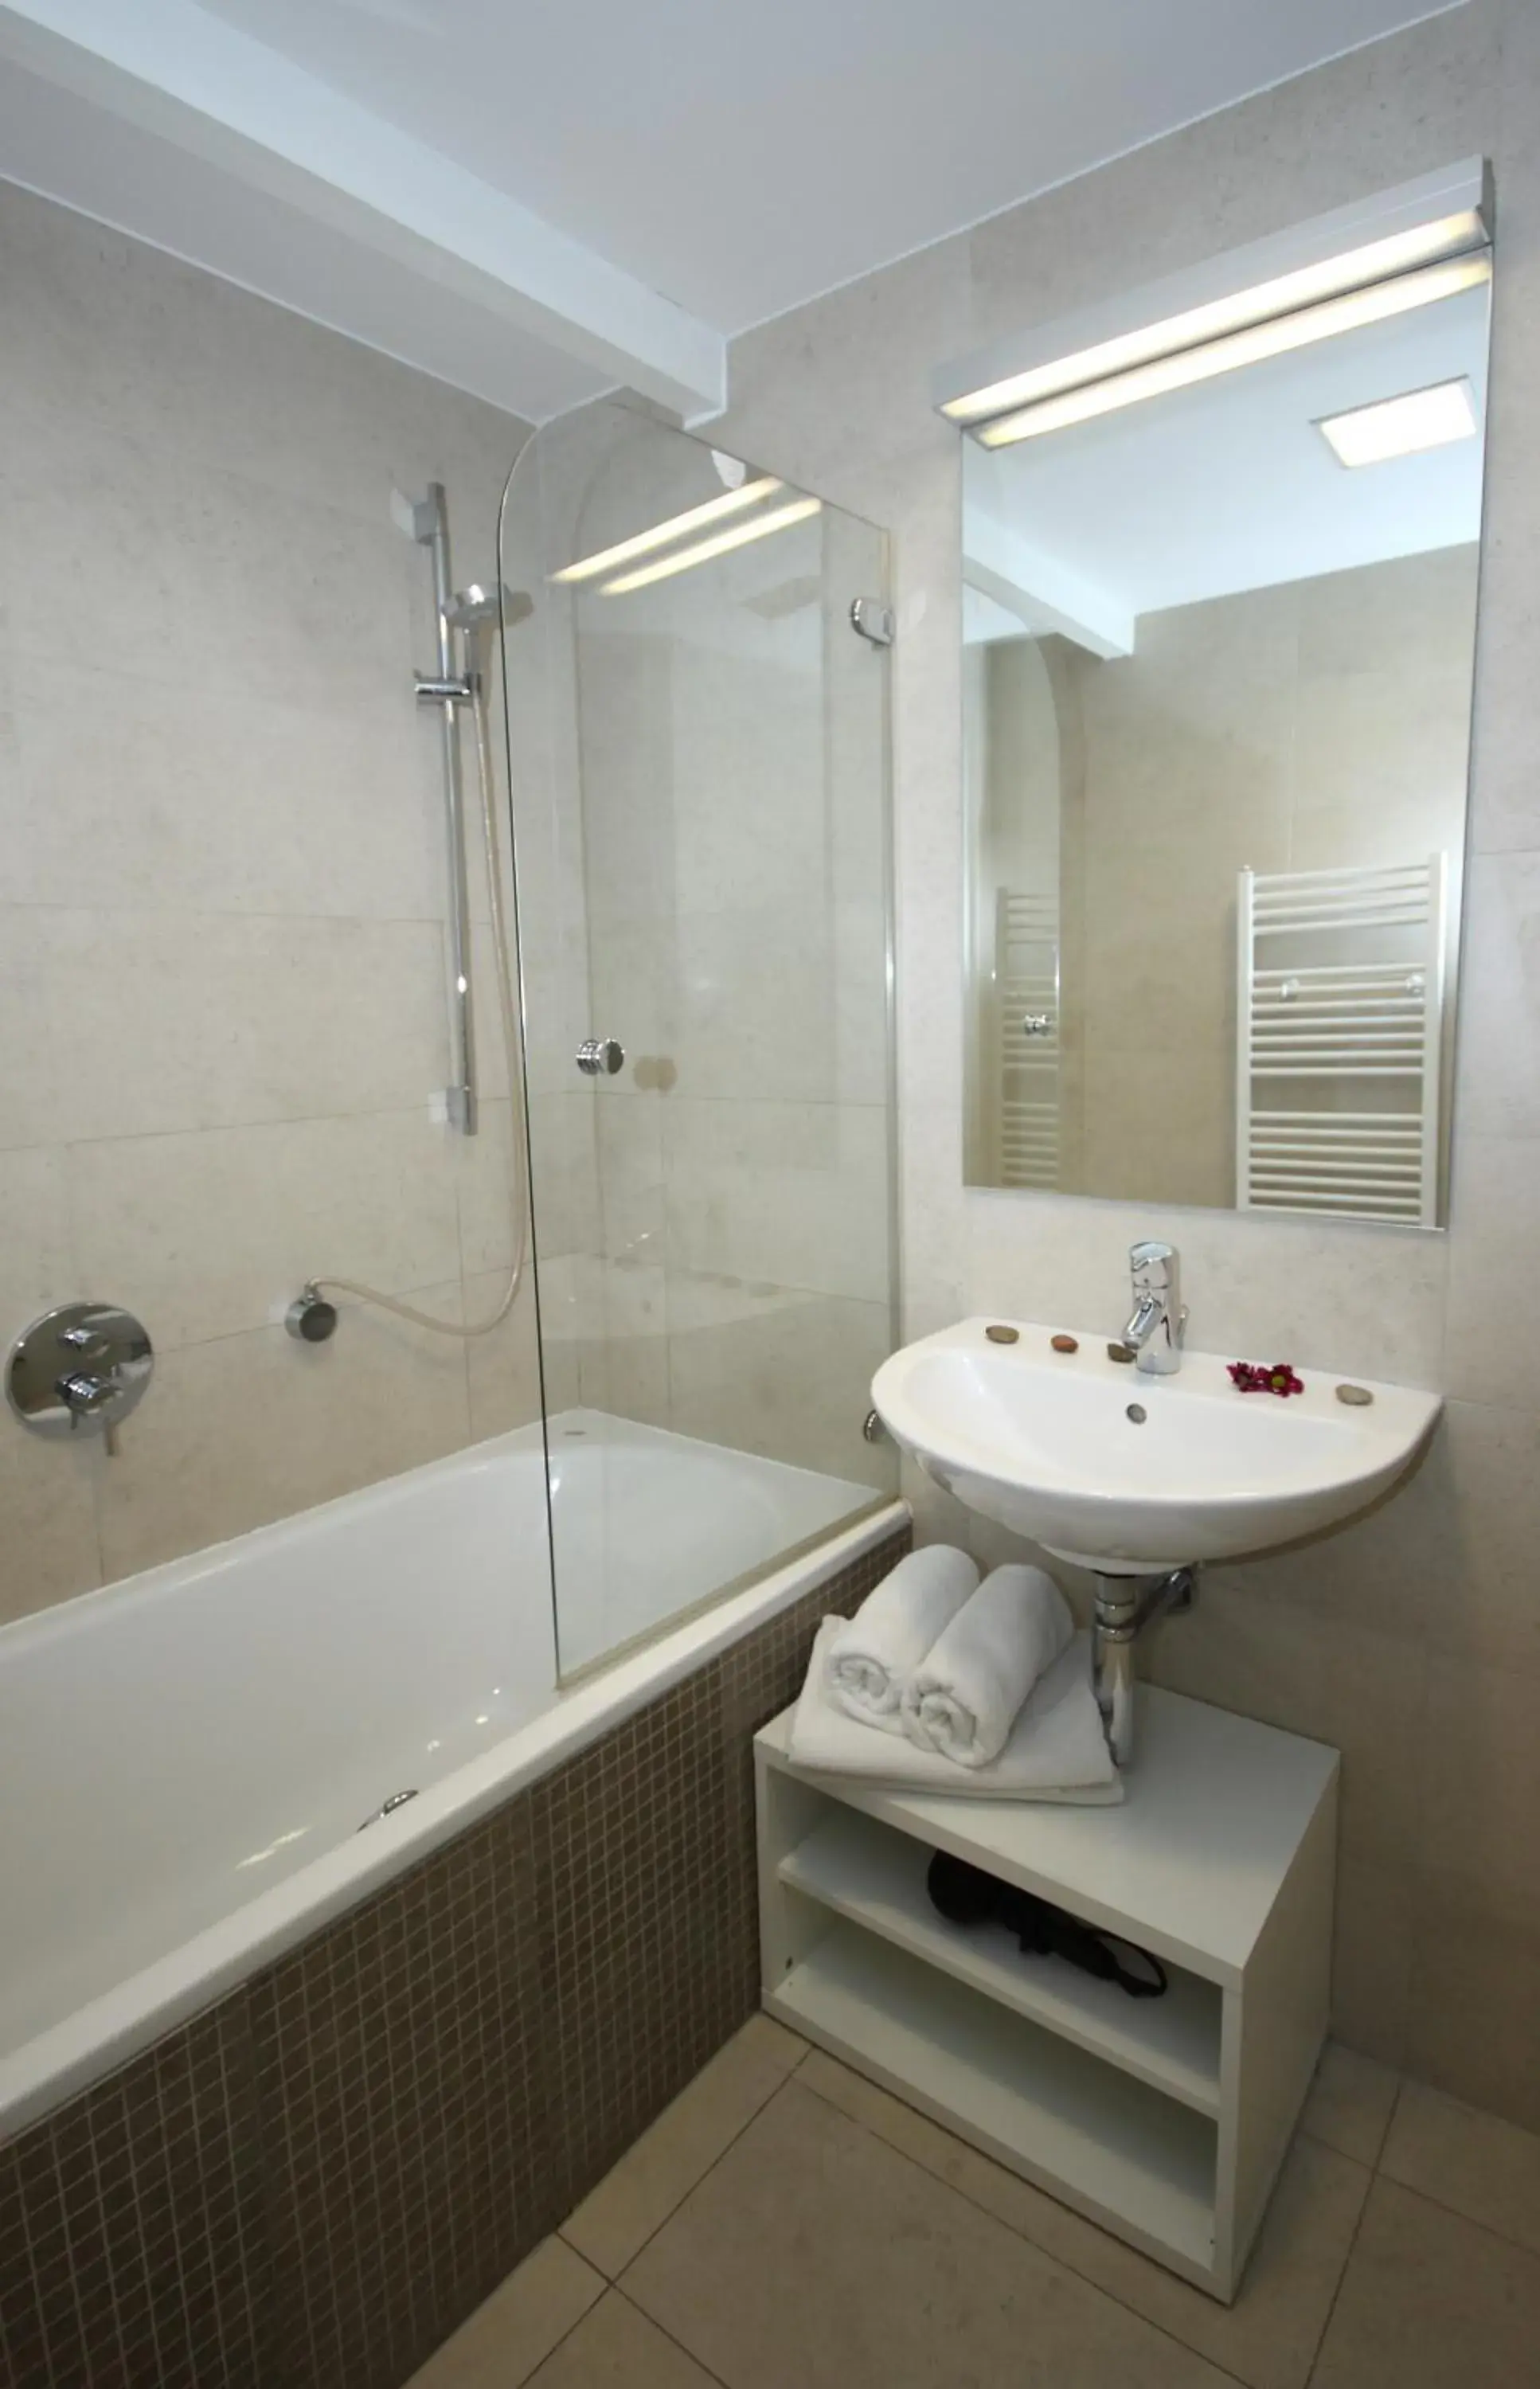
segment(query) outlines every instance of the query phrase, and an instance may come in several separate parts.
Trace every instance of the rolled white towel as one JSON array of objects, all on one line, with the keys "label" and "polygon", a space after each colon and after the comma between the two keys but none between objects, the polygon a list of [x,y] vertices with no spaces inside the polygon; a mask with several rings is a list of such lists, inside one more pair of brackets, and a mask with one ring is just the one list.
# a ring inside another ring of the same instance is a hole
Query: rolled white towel
[{"label": "rolled white towel", "polygon": [[874,1734],[839,1710],[828,1695],[826,1659],[829,1642],[845,1622],[831,1616],[821,1625],[811,1662],[788,1739],[793,1763],[821,1776],[856,1778],[871,1785],[981,1800],[1010,1798],[1105,1806],[1123,1800],[1123,1785],[1110,1757],[1099,1707],[1091,1689],[1088,1637],[1080,1634],[1028,1696],[1000,1757],[983,1769],[963,1769],[899,1737]]},{"label": "rolled white towel", "polygon": [[915,1668],[979,1586],[978,1566],[966,1553],[953,1547],[935,1545],[912,1552],[898,1564],[829,1641],[825,1680],[830,1696],[850,1718],[896,1734],[903,1734],[902,1696]]},{"label": "rolled white towel", "polygon": [[1014,1564],[995,1569],[955,1616],[912,1674],[902,1699],[902,1729],[915,1744],[970,1769],[989,1765],[1005,1746],[1018,1713],[1034,1686],[1067,1647],[1075,1633],[1071,1614],[1052,1580],[1040,1569]]}]

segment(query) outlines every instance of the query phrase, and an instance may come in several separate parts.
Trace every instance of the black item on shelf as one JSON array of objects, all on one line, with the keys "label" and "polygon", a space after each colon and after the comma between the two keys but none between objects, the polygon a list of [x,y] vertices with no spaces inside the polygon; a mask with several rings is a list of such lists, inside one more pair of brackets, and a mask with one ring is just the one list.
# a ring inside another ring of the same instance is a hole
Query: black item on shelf
[{"label": "black item on shelf", "polygon": [[[1101,1980],[1115,1980],[1131,1998],[1162,1996],[1168,1987],[1165,1968],[1152,1954],[1090,1925],[1036,1896],[1004,1883],[967,1862],[942,1851],[934,1853],[928,1872],[927,1886],[932,1904],[948,1922],[964,1927],[998,1922],[1017,1936],[1024,1954],[1055,1956]],[[1142,1973],[1126,1965],[1125,1958],[1136,1959]]]}]

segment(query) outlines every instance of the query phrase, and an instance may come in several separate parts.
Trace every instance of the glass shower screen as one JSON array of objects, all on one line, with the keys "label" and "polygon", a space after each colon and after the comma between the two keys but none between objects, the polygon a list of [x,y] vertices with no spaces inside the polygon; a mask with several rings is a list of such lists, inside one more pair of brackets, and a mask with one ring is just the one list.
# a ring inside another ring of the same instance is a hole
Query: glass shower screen
[{"label": "glass shower screen", "polygon": [[571,1675],[774,1565],[893,1489],[892,1449],[864,1439],[871,1374],[894,1342],[893,1164],[885,540],[872,527],[620,403],[603,402],[543,428],[516,466],[503,505],[500,570],[535,607],[503,644],[542,1373],[561,1672]]}]

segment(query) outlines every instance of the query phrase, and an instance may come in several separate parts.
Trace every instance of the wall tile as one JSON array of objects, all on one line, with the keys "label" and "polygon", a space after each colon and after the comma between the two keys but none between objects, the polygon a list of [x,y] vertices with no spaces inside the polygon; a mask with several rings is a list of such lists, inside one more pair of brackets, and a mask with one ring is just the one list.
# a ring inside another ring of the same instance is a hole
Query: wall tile
[{"label": "wall tile", "polygon": [[597,1145],[597,1170],[604,1226],[604,1248],[611,1257],[656,1261],[664,1255],[666,1191],[664,1152],[665,1099],[655,1092],[632,1092],[633,1072],[627,1072],[592,1105]]},{"label": "wall tile", "polygon": [[871,1377],[892,1346],[889,1312],[881,1305],[729,1279],[675,1272],[668,1287],[670,1423],[680,1431],[860,1483],[888,1486],[895,1467],[892,1447],[866,1445],[860,1429],[869,1407]]},{"label": "wall tile", "polygon": [[1531,1827],[1540,1808],[1540,1737],[1534,1731],[1534,1680],[1508,1668],[1481,1667],[1436,1654],[1430,1660],[1424,1734],[1423,1853],[1432,1872],[1461,1880],[1471,1898],[1499,1913],[1531,1917],[1540,1910],[1540,1850]]},{"label": "wall tile", "polygon": [[623,1415],[658,1425],[678,1424],[673,1416],[668,1337],[669,1280],[665,1270],[655,1262],[625,1258],[599,1263],[600,1306],[605,1370],[605,1406]]},{"label": "wall tile", "polygon": [[904,1233],[901,1242],[906,1332],[910,1337],[936,1331],[965,1314],[966,1218],[960,1177],[963,1131],[960,1087],[955,1082],[949,1099],[932,1104],[904,1104],[899,1112],[899,1187]]},{"label": "wall tile", "polygon": [[71,1175],[70,1156],[60,1145],[0,1150],[0,1338],[7,1344],[34,1316],[60,1302],[77,1297],[78,1279],[68,1213],[68,1194]]},{"label": "wall tile", "polygon": [[103,1288],[141,1314],[159,1351],[273,1324],[305,1283],[316,1276],[343,1275],[395,1292],[448,1280],[461,1268],[451,1131],[429,1120],[426,1105],[418,1111],[312,1119],[145,1137],[111,1138],[71,1149],[68,1210],[82,1283]]},{"label": "wall tile", "polygon": [[[1419,1522],[1433,1540],[1425,1552],[1426,1629],[1433,1651],[1533,1677],[1540,1672],[1540,1603],[1535,1596],[1535,1553],[1540,1544],[1540,1421],[1533,1414],[1454,1400],[1448,1404],[1430,1473],[1436,1477],[1436,1499],[1418,1502]],[[1401,1554],[1403,1581],[1411,1595],[1418,1573],[1414,1544]]]},{"label": "wall tile", "polygon": [[1250,1572],[1236,1571],[1232,1578],[1204,1577],[1195,1610],[1165,1620],[1152,1645],[1148,1665],[1155,1679],[1171,1688],[1329,1744],[1343,1752],[1341,1844],[1344,1854],[1387,1865],[1403,1861],[1420,1838],[1423,1711],[1428,1663],[1421,1645],[1362,1629],[1348,1618],[1322,1616],[1267,1600],[1254,1590]]},{"label": "wall tile", "polygon": [[56,653],[29,659],[15,766],[0,785],[0,897],[75,908],[409,918],[443,917],[445,880],[437,726],[413,701],[410,653],[401,641],[399,675],[366,705],[260,692],[212,672],[180,688],[173,705],[162,686]]},{"label": "wall tile", "polygon": [[[465,1351],[458,1340],[431,1335],[369,1308],[350,1303],[332,1342],[306,1348],[275,1326],[163,1354],[152,1390],[122,1435],[121,1451],[100,1481],[104,1573],[110,1580],[237,1534],[459,1449],[471,1439]],[[462,1297],[459,1280],[410,1292],[408,1297],[426,1310],[455,1317]]]},{"label": "wall tile", "polygon": [[[6,926],[14,980],[0,991],[0,1045],[31,1049],[21,1100],[4,1107],[7,1143],[36,1143],[40,1120],[67,1141],[420,1106],[444,1083],[446,1042],[441,932],[438,923],[75,912],[42,908],[14,911]],[[37,990],[47,991],[39,1020]]]},{"label": "wall tile", "polygon": [[889,1195],[888,1121],[885,1109],[846,1105],[694,1100],[681,1093],[669,1098],[662,1115],[668,1263],[674,1269],[764,1278],[779,1284],[883,1303],[888,1297],[889,1261],[883,1227]]},{"label": "wall tile", "polygon": [[[452,1140],[452,1179],[457,1200],[463,1264],[467,1273],[506,1269],[521,1236],[526,1251],[538,1236],[541,1250],[554,1258],[568,1251],[592,1249],[595,1222],[595,1194],[591,1117],[583,1093],[529,1096],[528,1131],[522,1111],[515,1117],[506,1097],[490,1096],[479,1104],[477,1135]],[[536,1171],[531,1208],[529,1178]]]},{"label": "wall tile", "polygon": [[[272,1326],[302,1278],[329,1269],[459,1305],[461,1286],[506,1257],[506,1138],[458,1148],[427,1114],[446,1078],[445,861],[437,726],[414,702],[413,671],[432,651],[427,561],[398,520],[398,500],[444,481],[462,577],[493,577],[498,495],[527,427],[437,382],[25,192],[0,189],[0,250],[17,337],[0,366],[0,517],[27,580],[0,593],[0,1302],[10,1332],[47,1300],[105,1292],[142,1309],[161,1363],[117,1462],[6,1439],[6,1611],[73,1592],[100,1574],[95,1502],[101,1499],[115,1575],[456,1447],[473,1432],[465,1351],[360,1317],[326,1354],[301,1354]],[[514,1332],[477,1382],[482,1432],[525,1410],[529,1361]],[[552,901],[537,911],[564,965],[570,926],[553,824],[529,824],[531,864],[550,849]],[[477,992],[484,1021],[494,1010],[486,935],[477,940]],[[531,760],[553,743],[544,709],[529,710]],[[485,871],[472,853],[472,912],[486,915]],[[484,1062],[501,1068],[494,1021]]]},{"label": "wall tile", "polygon": [[[388,490],[373,526],[314,500],[293,499],[223,463],[193,471],[157,421],[132,427],[103,423],[53,393],[53,402],[25,408],[13,394],[7,409],[11,466],[0,474],[0,517],[14,552],[30,556],[27,603],[11,613],[12,652],[29,657],[57,654],[59,624],[77,620],[82,588],[92,591],[93,655],[96,664],[179,692],[189,676],[216,683],[239,657],[238,686],[288,700],[389,702],[411,666],[411,587],[421,560],[389,517]],[[69,488],[72,503],[60,506],[59,489]]]},{"label": "wall tile", "polygon": [[[528,1273],[511,1316],[489,1335],[471,1341],[465,1346],[471,1437],[475,1442],[540,1420],[541,1407],[541,1359],[531,1277]],[[490,1318],[503,1297],[507,1282],[503,1271],[467,1276],[463,1293],[466,1321]]]},{"label": "wall tile", "polygon": [[1423,1893],[1421,1884],[1409,1864],[1379,1865],[1343,1856],[1338,1864],[1331,1992],[1331,2028],[1334,2036],[1351,2048],[1394,2068],[1411,2063],[1410,2025],[1413,1976]]},{"label": "wall tile", "polygon": [[1534,2063],[1535,2015],[1540,2012],[1540,1939],[1532,1907],[1497,1909],[1473,1894],[1462,1865],[1457,1875],[1424,1873],[1417,1884],[1415,1961],[1408,2008],[1405,2063],[1411,2076],[1532,2130],[1540,2130],[1540,2076]]},{"label": "wall tile", "polygon": [[[387,520],[391,486],[414,492],[436,476],[455,484],[468,466],[480,467],[464,496],[465,563],[481,554],[503,476],[528,428],[487,404],[101,224],[88,224],[11,185],[0,209],[0,243],[7,286],[29,293],[29,334],[25,353],[8,360],[7,385],[35,407],[48,408],[63,388],[76,406],[107,424],[162,428],[190,468],[240,457],[247,475],[287,495],[344,508],[368,521]],[[116,369],[108,381],[99,373],[103,341],[110,344]]]},{"label": "wall tile", "polygon": [[1446,1244],[1439,1235],[1312,1221],[1262,1222],[1236,1215],[974,1192],[965,1199],[969,1240],[968,1308],[1116,1333],[1127,1313],[1127,1247],[1137,1236],[1166,1236],[1180,1247],[1191,1347],[1251,1357],[1289,1358],[1299,1365],[1436,1386],[1442,1378]]},{"label": "wall tile", "polygon": [[0,1419],[0,1516],[6,1524],[0,1537],[0,1624],[96,1586],[102,1579],[95,1508],[96,1488],[105,1459],[99,1436],[64,1443],[24,1432],[7,1415]]},{"label": "wall tile", "polygon": [[1473,855],[1466,876],[1464,940],[1456,1098],[1457,1125],[1462,1142],[1472,1136],[1540,1136],[1540,854],[1507,852]]},{"label": "wall tile", "polygon": [[1456,1154],[1449,1252],[1449,1307],[1445,1379],[1449,1393],[1459,1399],[1516,1409],[1540,1409],[1540,1284],[1529,1264],[1540,1229],[1540,1139],[1464,1134]]}]

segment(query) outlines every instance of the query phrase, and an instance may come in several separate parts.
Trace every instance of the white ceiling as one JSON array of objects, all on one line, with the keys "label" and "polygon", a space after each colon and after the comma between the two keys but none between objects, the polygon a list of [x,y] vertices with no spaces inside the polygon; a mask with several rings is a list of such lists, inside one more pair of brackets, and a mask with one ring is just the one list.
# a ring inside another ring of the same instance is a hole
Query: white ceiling
[{"label": "white ceiling", "polygon": [[[1030,595],[1035,579],[1063,626],[1065,587],[1091,593],[1082,617],[1106,624],[1164,608],[1477,540],[1481,525],[1483,441],[1480,438],[1352,470],[1340,464],[1316,427],[1321,417],[1462,376],[1470,380],[1479,422],[1485,415],[1489,290],[1483,285],[1447,300],[1070,428],[994,452],[965,443],[966,543],[997,569],[981,576],[996,595],[1012,550],[1023,559],[1015,580]],[[975,637],[1002,635],[998,606],[986,627],[975,610]]]},{"label": "white ceiling", "polygon": [[[1256,89],[1439,9],[1412,0],[13,0],[0,14],[56,44],[45,57],[9,47],[27,70],[70,78],[98,109],[121,98],[75,71],[82,54],[111,56],[143,138],[159,137],[143,94],[164,87],[201,129],[171,128],[187,173],[212,161],[254,191],[253,123],[237,104],[264,76],[248,43],[302,74],[272,117],[289,164],[288,127],[306,134],[305,174],[325,175],[328,101],[339,111],[337,155],[355,158],[363,119],[399,140],[392,182],[405,211],[437,160],[459,178],[433,219],[440,257],[456,213],[481,236],[464,249],[484,283],[500,238],[524,245],[509,206],[548,229],[565,272],[577,244],[605,274],[610,323],[643,319],[638,340],[638,387],[709,391],[700,335],[731,335]],[[131,163],[104,190],[90,124],[56,134],[41,166],[15,107],[10,138],[0,109],[0,170],[197,256],[196,229],[173,240],[153,211],[144,227]],[[466,382],[508,403],[546,412],[554,380],[515,362],[490,390],[481,365]],[[590,377],[605,367],[588,289],[579,354]],[[202,127],[227,117],[247,147],[213,155]],[[285,243],[273,238],[257,286],[283,282]],[[655,317],[655,293],[675,303],[682,347]],[[331,321],[347,315],[348,289],[334,278]],[[223,67],[211,43],[185,38],[201,28],[228,45]],[[559,324],[530,319],[541,336],[563,347]],[[634,284],[634,300],[617,300],[617,271]],[[398,339],[376,341],[411,354],[408,322]],[[313,309],[278,286],[269,295]]]},{"label": "white ceiling", "polygon": [[1432,12],[1410,0],[586,0],[586,6],[511,0],[205,0],[213,13],[281,51],[730,334],[738,331],[1258,88]]}]

